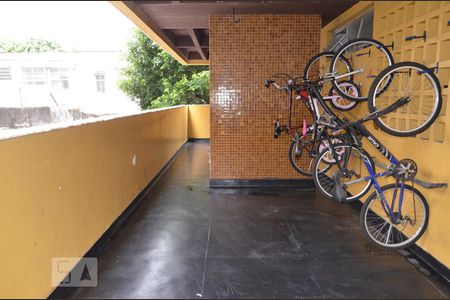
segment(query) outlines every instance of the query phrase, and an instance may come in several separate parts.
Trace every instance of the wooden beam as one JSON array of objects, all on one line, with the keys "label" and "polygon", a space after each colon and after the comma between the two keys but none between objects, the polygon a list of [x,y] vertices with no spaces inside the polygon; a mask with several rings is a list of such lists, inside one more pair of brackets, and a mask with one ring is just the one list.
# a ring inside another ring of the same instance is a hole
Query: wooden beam
[{"label": "wooden beam", "polygon": [[193,29],[187,29],[188,32],[194,44],[196,50],[199,54],[203,60],[206,60],[207,58],[203,50],[200,46],[199,40],[195,30]]},{"label": "wooden beam", "polygon": [[195,47],[191,37],[186,35],[182,35],[184,36],[174,36],[172,40],[175,42],[175,46],[178,48],[183,48],[190,47],[188,48]]},{"label": "wooden beam", "polygon": [[209,60],[193,59],[189,59],[187,62],[188,65],[209,65]]}]

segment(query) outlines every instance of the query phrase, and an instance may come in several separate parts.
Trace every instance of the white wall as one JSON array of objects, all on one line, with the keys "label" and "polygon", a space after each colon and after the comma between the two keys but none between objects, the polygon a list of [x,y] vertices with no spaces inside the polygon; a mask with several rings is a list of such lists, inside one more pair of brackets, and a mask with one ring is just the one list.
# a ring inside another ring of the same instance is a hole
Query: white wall
[{"label": "white wall", "polygon": [[[59,105],[69,108],[78,108],[87,113],[101,114],[122,113],[137,111],[139,107],[134,103],[118,88],[117,83],[120,76],[120,71],[125,63],[120,52],[60,52],[55,53],[0,53],[0,67],[11,67],[12,80],[0,80],[0,107],[18,107],[57,106],[50,96],[51,92]],[[69,89],[57,89],[46,86],[23,86],[22,67],[47,67],[68,68],[69,84]],[[96,72],[103,72],[105,76],[105,93],[97,93],[95,76]]]}]

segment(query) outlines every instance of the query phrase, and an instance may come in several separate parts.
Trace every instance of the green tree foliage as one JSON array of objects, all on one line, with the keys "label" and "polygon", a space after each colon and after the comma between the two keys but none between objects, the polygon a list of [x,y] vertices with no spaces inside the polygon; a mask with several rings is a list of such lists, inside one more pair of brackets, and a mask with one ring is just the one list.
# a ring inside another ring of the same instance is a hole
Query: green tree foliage
[{"label": "green tree foliage", "polygon": [[174,84],[165,79],[162,80],[164,88],[162,95],[152,102],[152,107],[163,107],[184,104],[205,104],[209,103],[209,71],[201,71],[193,74],[189,80],[187,76],[183,76],[179,81]]},{"label": "green tree foliage", "polygon": [[134,100],[139,102],[142,109],[171,106],[181,104],[188,104],[209,103],[209,72],[207,67],[203,66],[184,66],[180,64],[140,31],[136,30],[135,35],[128,45],[127,59],[128,65],[123,71],[124,79],[119,81],[119,88]]},{"label": "green tree foliage", "polygon": [[55,42],[39,38],[32,38],[25,42],[7,41],[0,41],[0,52],[15,53],[20,53],[27,52],[25,53],[38,52],[54,52],[58,51],[59,52],[63,51],[63,49],[60,45]]}]

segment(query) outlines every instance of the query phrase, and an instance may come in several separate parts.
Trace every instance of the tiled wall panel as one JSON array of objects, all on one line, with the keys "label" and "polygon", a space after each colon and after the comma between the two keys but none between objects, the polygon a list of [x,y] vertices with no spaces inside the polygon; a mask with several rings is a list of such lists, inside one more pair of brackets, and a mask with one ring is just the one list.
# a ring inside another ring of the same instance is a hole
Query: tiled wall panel
[{"label": "tiled wall panel", "polygon": [[[211,179],[302,179],[289,165],[288,154],[290,140],[285,134],[277,140],[273,140],[273,123],[277,119],[286,124],[288,103],[284,92],[265,88],[263,83],[272,73],[283,72],[298,76],[302,74],[304,68],[310,57],[319,52],[321,21],[319,15],[240,15],[240,23],[235,23],[230,15],[218,15],[210,17],[210,59],[211,81]],[[305,118],[311,118],[302,103],[294,103],[294,120],[297,125]]]}]

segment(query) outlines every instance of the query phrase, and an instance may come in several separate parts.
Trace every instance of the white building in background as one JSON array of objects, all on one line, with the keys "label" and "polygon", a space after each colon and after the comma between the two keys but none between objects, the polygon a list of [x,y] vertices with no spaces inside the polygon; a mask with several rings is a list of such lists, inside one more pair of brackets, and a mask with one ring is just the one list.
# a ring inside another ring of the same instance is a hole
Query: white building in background
[{"label": "white building in background", "polygon": [[0,53],[0,107],[22,108],[43,107],[73,109],[78,109],[83,113],[100,115],[120,113],[131,113],[139,110],[138,105],[130,100],[118,87],[118,81],[120,77],[120,71],[124,64],[121,52],[50,52],[46,53]]}]

